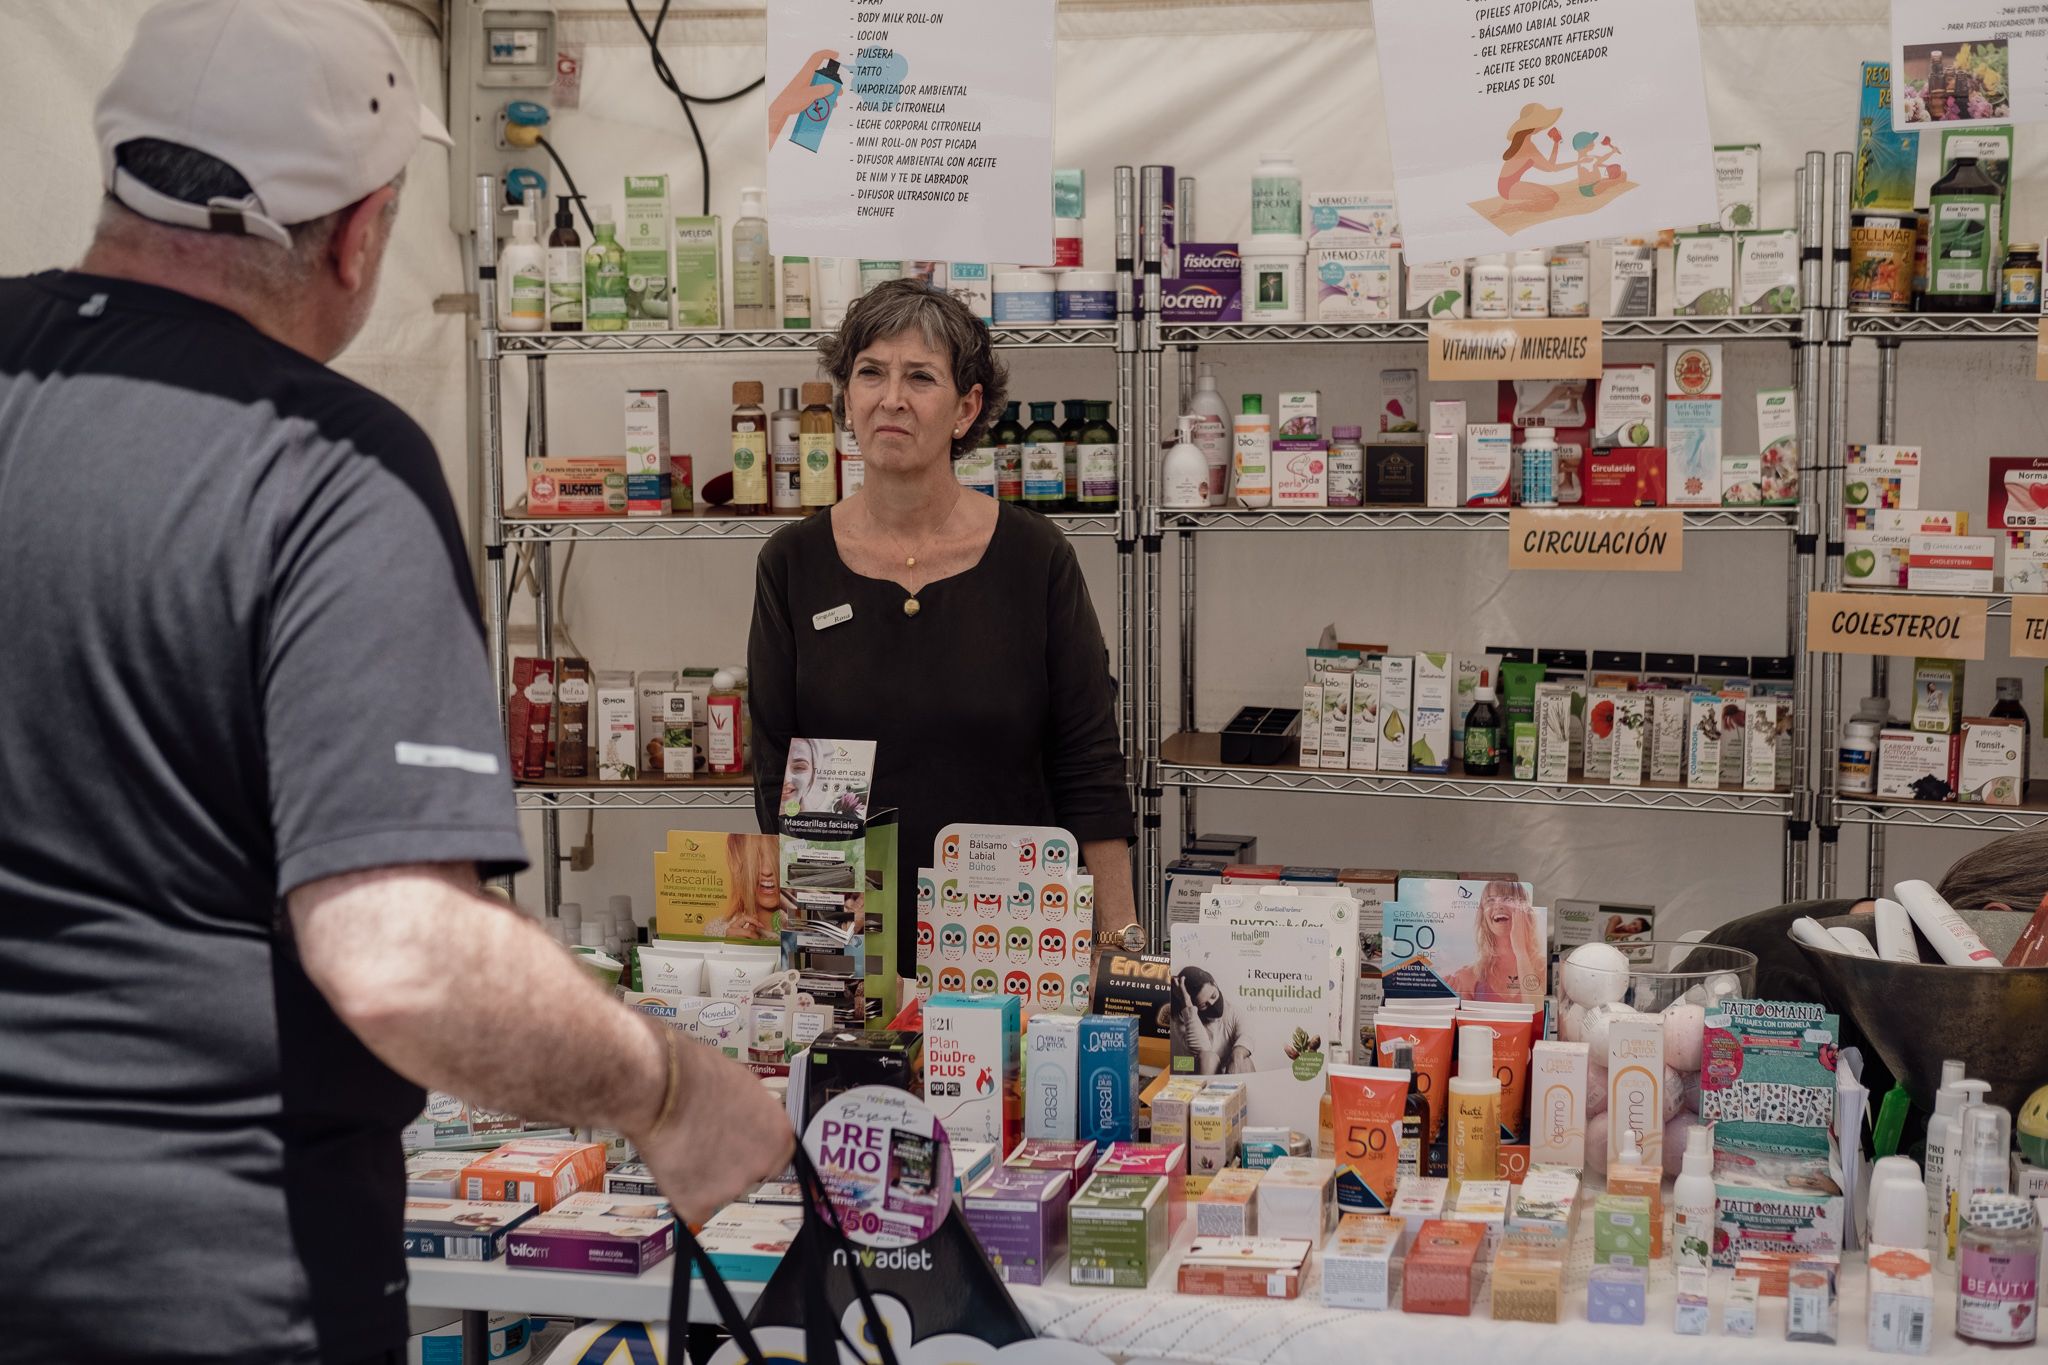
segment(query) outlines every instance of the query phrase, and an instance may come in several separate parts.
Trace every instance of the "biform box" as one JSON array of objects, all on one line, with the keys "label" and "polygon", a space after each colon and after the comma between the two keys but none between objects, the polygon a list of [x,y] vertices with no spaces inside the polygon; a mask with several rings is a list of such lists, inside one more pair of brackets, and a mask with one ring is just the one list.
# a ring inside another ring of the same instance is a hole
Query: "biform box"
[{"label": "biform box", "polygon": [[583,1192],[519,1225],[508,1239],[505,1258],[513,1267],[618,1274],[636,1277],[670,1256],[675,1249],[675,1217],[667,1200]]}]

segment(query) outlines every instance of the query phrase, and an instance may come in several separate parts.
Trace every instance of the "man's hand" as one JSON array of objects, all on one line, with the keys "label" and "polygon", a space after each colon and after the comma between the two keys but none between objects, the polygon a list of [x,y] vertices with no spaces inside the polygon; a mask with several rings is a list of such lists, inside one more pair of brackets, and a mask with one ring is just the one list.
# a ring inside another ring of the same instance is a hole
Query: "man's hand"
[{"label": "man's hand", "polygon": [[662,1042],[678,1054],[679,1088],[673,1111],[658,1133],[646,1137],[629,1133],[662,1191],[684,1221],[695,1227],[759,1182],[780,1177],[791,1159],[795,1138],[785,1109],[750,1071],[703,1044],[677,1039]]},{"label": "man's hand", "polygon": [[814,53],[780,93],[770,100],[768,108],[768,134],[771,145],[792,119],[801,114],[824,92],[813,83],[813,75],[829,60],[836,60],[839,54],[836,50],[826,49]]}]

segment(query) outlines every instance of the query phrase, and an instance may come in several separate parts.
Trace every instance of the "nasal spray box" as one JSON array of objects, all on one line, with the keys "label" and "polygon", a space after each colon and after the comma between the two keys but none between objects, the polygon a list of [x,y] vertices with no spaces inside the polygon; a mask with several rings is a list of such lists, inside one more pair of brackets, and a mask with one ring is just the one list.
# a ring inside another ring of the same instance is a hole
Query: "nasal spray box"
[{"label": "nasal spray box", "polygon": [[1079,1086],[1081,1106],[1076,1135],[1080,1140],[1096,1142],[1099,1146],[1135,1140],[1138,1085],[1138,1049],[1139,1021],[1133,1016],[1109,1016],[1089,1015],[1081,1018]]},{"label": "nasal spray box", "polygon": [[1074,1141],[1077,1135],[1081,1016],[1062,1014],[1041,1014],[1034,1018],[1027,1033],[1024,1134],[1027,1139]]},{"label": "nasal spray box", "polygon": [[954,1144],[994,1143],[1003,1151],[1012,1150],[1021,1137],[1018,1048],[1021,1014],[1018,997],[977,997],[939,993],[924,1005],[925,1041],[925,1098]]},{"label": "nasal spray box", "polygon": [[624,184],[624,210],[619,234],[627,279],[627,331],[664,331],[674,326],[671,278],[668,178],[664,175],[626,177]]}]

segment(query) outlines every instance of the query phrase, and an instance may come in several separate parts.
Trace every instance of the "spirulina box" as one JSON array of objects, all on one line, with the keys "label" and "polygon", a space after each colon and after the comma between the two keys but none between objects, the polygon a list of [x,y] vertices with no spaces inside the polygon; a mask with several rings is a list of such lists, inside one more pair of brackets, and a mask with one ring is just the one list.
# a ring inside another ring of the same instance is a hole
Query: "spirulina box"
[{"label": "spirulina box", "polygon": [[1163,1261],[1169,1245],[1166,1177],[1098,1175],[1093,1177],[1069,1204],[1069,1280],[1075,1285],[1143,1290]]},{"label": "spirulina box", "polygon": [[1083,1015],[1080,1033],[1079,1093],[1081,1106],[1077,1124],[1077,1138],[1102,1145],[1135,1140],[1139,1066],[1138,1059],[1139,1023],[1134,1016]]},{"label": "spirulina box", "polygon": [[722,324],[721,218],[715,215],[678,217],[674,219],[674,286],[676,325],[682,328],[719,328]]},{"label": "spirulina box", "polygon": [[627,331],[665,331],[674,325],[670,248],[670,223],[667,175],[627,176],[624,183],[624,210],[619,236],[627,279]]},{"label": "spirulina box", "polygon": [[995,1143],[1004,1151],[1012,1150],[1021,1137],[1021,1123],[1015,1099],[1019,1074],[1018,1049],[1021,1013],[1018,996],[980,997],[938,993],[925,1004],[925,1099],[953,1143]]}]

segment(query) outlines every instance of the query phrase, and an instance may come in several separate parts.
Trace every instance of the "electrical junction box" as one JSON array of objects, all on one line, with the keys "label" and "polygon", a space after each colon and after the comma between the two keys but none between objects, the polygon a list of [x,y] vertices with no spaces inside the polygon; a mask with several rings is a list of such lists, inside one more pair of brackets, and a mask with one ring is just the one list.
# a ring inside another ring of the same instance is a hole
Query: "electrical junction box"
[{"label": "electrical junction box", "polygon": [[487,88],[544,89],[552,86],[555,76],[556,44],[556,16],[549,10],[522,9],[514,10],[485,10],[480,17],[481,32],[480,63],[475,72],[476,84]]},{"label": "electrical junction box", "polygon": [[[498,209],[510,207],[504,185],[513,171],[523,170],[541,177],[551,194],[560,187],[559,174],[543,150],[510,146],[504,138],[506,105],[517,99],[547,103],[557,75],[558,17],[552,6],[529,0],[450,0],[448,35],[449,106],[447,123],[455,143],[450,156],[450,225],[465,239],[476,225],[476,176],[488,173],[499,180]],[[549,205],[536,203],[534,218],[543,227],[549,220]],[[500,237],[509,235],[509,220],[495,225]]]}]

